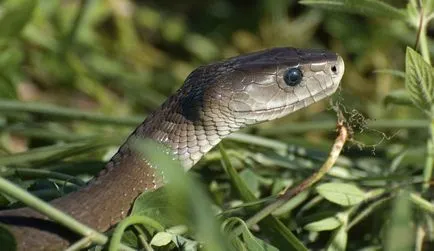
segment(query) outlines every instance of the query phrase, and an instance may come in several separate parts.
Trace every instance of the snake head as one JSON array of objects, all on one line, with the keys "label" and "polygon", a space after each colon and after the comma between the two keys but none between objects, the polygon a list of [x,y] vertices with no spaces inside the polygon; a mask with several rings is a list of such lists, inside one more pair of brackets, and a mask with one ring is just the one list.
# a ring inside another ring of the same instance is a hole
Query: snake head
[{"label": "snake head", "polygon": [[341,57],[335,53],[321,50],[286,48],[275,48],[267,50],[239,56],[197,68],[186,79],[183,86],[163,104],[161,108],[149,116],[142,127],[138,128],[134,134],[145,136],[168,145],[187,170],[196,162],[225,136],[245,126],[282,117],[327,97],[334,93],[338,87],[344,72],[344,63]]},{"label": "snake head", "polygon": [[282,117],[327,97],[334,93],[337,89],[344,73],[344,61],[337,53],[316,49],[275,48],[269,50],[262,51],[235,58],[233,61],[229,60],[224,62],[220,67],[225,68],[227,73],[220,79],[218,89],[223,91],[218,94],[224,97],[221,101],[224,112],[228,116],[245,125],[257,123]]}]

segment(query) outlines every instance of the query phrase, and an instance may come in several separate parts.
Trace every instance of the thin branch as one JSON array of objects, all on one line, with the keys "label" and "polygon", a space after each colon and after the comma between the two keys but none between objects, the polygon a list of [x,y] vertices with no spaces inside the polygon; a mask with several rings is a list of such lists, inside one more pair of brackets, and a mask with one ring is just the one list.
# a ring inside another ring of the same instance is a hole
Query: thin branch
[{"label": "thin branch", "polygon": [[420,15],[418,28],[417,33],[416,39],[414,47],[416,50],[419,44],[420,39],[422,32],[423,21],[424,19],[423,7],[420,7],[420,10],[419,15]]},{"label": "thin branch", "polygon": [[[331,151],[326,161],[318,171],[298,185],[292,189],[286,189],[276,200],[276,201],[264,208],[246,221],[247,226],[250,227],[256,224],[263,219],[269,215],[278,208],[284,204],[296,195],[310,187],[322,178],[331,168],[333,166],[341,152],[345,143],[347,140],[349,135],[348,130],[344,124],[343,116],[340,112],[337,125],[338,135],[335,141]],[[241,233],[241,229],[236,229],[233,233],[237,234]]]}]

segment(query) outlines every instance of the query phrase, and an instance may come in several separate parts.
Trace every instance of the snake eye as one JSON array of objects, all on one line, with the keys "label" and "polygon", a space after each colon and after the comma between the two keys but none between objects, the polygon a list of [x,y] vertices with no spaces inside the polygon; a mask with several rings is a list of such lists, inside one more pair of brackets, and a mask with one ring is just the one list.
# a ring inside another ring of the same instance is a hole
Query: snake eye
[{"label": "snake eye", "polygon": [[303,75],[300,69],[296,68],[291,68],[293,69],[289,69],[284,75],[284,80],[287,85],[292,86],[294,86],[299,85],[303,77]]}]

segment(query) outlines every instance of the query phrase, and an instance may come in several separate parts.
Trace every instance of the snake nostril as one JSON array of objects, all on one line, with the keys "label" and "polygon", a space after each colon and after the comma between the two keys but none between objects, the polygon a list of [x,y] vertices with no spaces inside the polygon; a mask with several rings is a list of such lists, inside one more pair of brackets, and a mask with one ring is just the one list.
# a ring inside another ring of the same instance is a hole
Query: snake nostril
[{"label": "snake nostril", "polygon": [[337,69],[336,65],[334,65],[331,67],[331,71],[335,74],[337,73]]}]

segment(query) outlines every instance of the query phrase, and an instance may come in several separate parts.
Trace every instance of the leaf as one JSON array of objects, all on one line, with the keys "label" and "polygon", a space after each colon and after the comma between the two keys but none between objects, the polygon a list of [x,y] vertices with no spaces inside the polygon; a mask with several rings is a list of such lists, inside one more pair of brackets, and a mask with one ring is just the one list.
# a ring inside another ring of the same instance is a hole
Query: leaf
[{"label": "leaf", "polygon": [[179,250],[186,251],[195,251],[199,250],[199,243],[196,241],[191,240],[184,237],[180,235],[173,235],[172,241],[173,241],[178,248]]},{"label": "leaf", "polygon": [[[262,222],[265,231],[276,232],[280,235],[276,235],[277,238],[281,238],[285,242],[285,246],[294,250],[307,250],[302,243],[281,221],[272,215],[268,215]],[[247,202],[252,202],[256,201],[256,198],[245,183],[240,177],[235,169],[232,165],[222,144],[219,145],[220,152],[222,156],[221,162],[224,169],[230,178],[233,184],[237,190],[243,200]]]},{"label": "leaf", "polygon": [[403,89],[398,89],[400,90],[394,90],[389,92],[385,98],[384,100],[384,104],[387,105],[391,104],[400,105],[413,105],[413,103],[410,95],[409,92]]},{"label": "leaf", "polygon": [[303,0],[298,3],[307,5],[311,5],[317,7],[325,9],[329,9],[335,11],[340,11],[350,13],[355,13],[367,16],[382,17],[396,19],[407,20],[407,12],[403,10],[398,9],[388,4],[381,1],[375,0]]},{"label": "leaf", "polygon": [[342,206],[348,206],[355,205],[363,201],[365,196],[364,197],[364,192],[354,185],[341,183],[326,183],[320,185],[316,187],[317,192],[326,199],[334,203],[338,204]]},{"label": "leaf", "polygon": [[393,76],[399,78],[405,79],[405,72],[399,70],[391,69],[381,69],[379,70],[375,70],[374,73],[377,74],[385,74]]},{"label": "leaf", "polygon": [[133,225],[141,225],[144,227],[149,227],[156,230],[161,232],[164,230],[164,226],[155,220],[145,216],[141,216],[133,215],[135,216],[130,216],[121,221],[116,227],[110,240],[110,242],[108,250],[111,251],[115,251],[119,250],[119,249],[123,235],[127,228]]},{"label": "leaf", "polygon": [[410,199],[415,207],[417,207],[421,210],[426,212],[430,214],[434,214],[434,204],[431,203],[431,202],[424,199],[421,196],[414,193],[411,193],[410,195]]},{"label": "leaf", "polygon": [[403,251],[408,250],[414,250],[414,245],[416,229],[413,227],[417,224],[413,222],[412,217],[412,209],[410,200],[410,196],[408,191],[402,191],[396,198],[393,204],[393,209],[390,215],[390,223],[387,230],[385,241],[385,246],[384,250],[388,251],[397,250]]},{"label": "leaf", "polygon": [[[413,27],[418,27],[419,25],[420,16],[418,7],[416,2],[412,1],[408,1],[407,7],[407,11],[408,21]],[[424,11],[426,11],[425,9]]]},{"label": "leaf", "polygon": [[60,159],[85,152],[88,152],[97,149],[101,147],[107,146],[113,143],[110,139],[99,139],[95,138],[95,139],[61,145],[54,145],[43,147],[35,148],[26,152],[17,153],[12,155],[0,156],[0,165],[11,165],[28,163],[33,162],[44,163]]},{"label": "leaf", "polygon": [[171,233],[165,232],[158,232],[152,239],[150,243],[151,245],[159,247],[165,246],[165,245],[169,244],[172,240],[173,235]]},{"label": "leaf", "polygon": [[14,83],[13,82],[8,76],[0,75],[0,97],[3,98],[8,98],[15,99],[17,96],[17,94]]},{"label": "leaf", "polygon": [[0,45],[0,51],[3,53],[0,53],[0,67],[1,71],[0,74],[0,98],[12,99],[16,99],[17,95],[16,84],[20,82],[21,79],[25,78],[23,72],[21,68],[24,62],[23,63],[25,53],[23,52],[24,50],[20,43],[14,43],[6,42],[6,45]]},{"label": "leaf", "polygon": [[164,224],[170,224],[172,220],[173,220],[169,211],[173,206],[168,199],[167,190],[163,187],[163,188],[157,190],[153,192],[146,192],[141,194],[134,202],[133,207],[131,211],[131,215],[144,215],[152,218]]},{"label": "leaf", "polygon": [[327,244],[327,246],[326,251],[339,251],[346,250],[348,238],[347,225],[350,212],[351,211],[349,211],[342,213],[338,214],[339,219],[342,224],[339,228],[334,231],[331,238]]},{"label": "leaf", "polygon": [[205,61],[209,61],[216,58],[219,53],[219,49],[220,49],[214,41],[204,36],[197,34],[192,34],[192,33],[187,36],[186,36],[184,44],[185,48],[192,53],[192,54]]},{"label": "leaf", "polygon": [[251,169],[244,169],[239,175],[248,187],[250,191],[252,191],[255,195],[259,195],[260,191],[259,192],[260,177],[254,173]]},{"label": "leaf", "polygon": [[9,6],[6,6],[6,9],[2,16],[0,20],[0,37],[5,38],[9,38],[18,36],[21,32],[25,26],[30,20],[32,17],[33,12],[38,2],[34,0],[21,0],[19,1],[9,1],[10,2]]},{"label": "leaf", "polygon": [[411,99],[416,106],[427,114],[431,114],[431,108],[433,100],[434,93],[433,80],[433,69],[429,64],[425,62],[421,55],[409,47],[407,47],[406,54],[406,73],[405,84],[406,88],[410,95]]},{"label": "leaf", "polygon": [[[139,237],[137,233],[137,231],[132,231],[135,229],[133,228],[125,230],[125,231],[122,236],[121,242],[123,243],[121,244],[127,245],[129,246],[137,249],[141,247],[142,246],[142,242]],[[92,250],[89,250],[87,251],[91,251]],[[95,250],[94,250],[93,251],[97,251]]]},{"label": "leaf", "polygon": [[340,220],[335,217],[329,217],[318,221],[312,222],[304,226],[303,228],[306,230],[315,232],[332,230],[337,228],[338,227],[342,224]]},{"label": "leaf", "polygon": [[143,121],[143,117],[128,117],[124,118],[109,116],[104,115],[99,113],[83,111],[78,109],[65,108],[49,104],[40,103],[34,102],[25,102],[8,100],[0,99],[0,112],[28,113],[47,117],[51,120],[78,120],[96,123],[119,125],[135,126]]},{"label": "leaf", "polygon": [[17,244],[15,239],[8,229],[2,224],[0,224],[0,241],[2,250],[5,250],[12,251],[16,250]]},{"label": "leaf", "polygon": [[249,251],[280,251],[277,248],[252,235],[252,234],[243,233],[243,238],[245,242],[246,246]]},{"label": "leaf", "polygon": [[310,196],[310,191],[307,190],[300,193],[290,200],[281,206],[273,212],[273,215],[276,216],[280,216],[285,214],[289,214],[293,209],[299,206],[303,203],[306,203],[306,199],[307,201],[309,194]]},{"label": "leaf", "polygon": [[[242,229],[242,237],[247,250],[252,251],[276,251],[280,250],[271,245],[256,237],[251,233],[246,224],[242,219],[233,217],[235,218],[231,218],[227,219],[223,224],[223,227],[226,231],[231,232],[235,226],[240,225]],[[237,237],[236,235],[232,235],[232,239],[236,239]],[[231,241],[235,244],[234,240]],[[293,249],[296,250],[298,249]]]},{"label": "leaf", "polygon": [[251,191],[246,183],[240,176],[232,165],[226,152],[222,144],[219,145],[220,152],[222,156],[221,162],[224,169],[227,174],[230,178],[232,183],[236,189],[242,199],[249,202],[255,200],[256,198],[252,191]]}]

